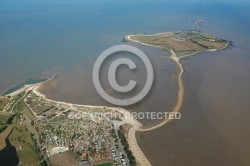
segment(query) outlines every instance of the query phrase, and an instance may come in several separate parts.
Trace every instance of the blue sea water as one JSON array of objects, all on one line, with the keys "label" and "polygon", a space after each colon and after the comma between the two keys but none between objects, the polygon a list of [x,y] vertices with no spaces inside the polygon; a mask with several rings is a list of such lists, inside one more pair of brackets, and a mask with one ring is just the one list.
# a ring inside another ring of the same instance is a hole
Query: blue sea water
[{"label": "blue sea water", "polygon": [[1,93],[2,96],[7,95],[11,93],[16,91],[17,90],[22,88],[26,85],[40,83],[45,81],[48,79],[29,79],[24,82],[20,84],[14,86],[9,89],[2,94]]},{"label": "blue sea water", "polygon": [[77,64],[83,65],[87,68],[91,69],[96,58],[103,50],[115,44],[119,44],[124,34],[137,33],[153,33],[176,30],[183,30],[198,29],[188,20],[204,19],[203,30],[232,40],[230,32],[235,31],[249,34],[250,16],[248,11],[249,3],[244,1],[198,1],[200,0],[187,1],[181,0],[173,1],[155,0],[157,1],[143,0],[135,1],[129,0],[123,1],[107,0],[103,1],[97,0],[75,0],[71,1],[63,0],[26,0],[22,1],[18,0],[0,0],[0,86],[0,93],[15,84],[56,66],[64,64],[67,67]]}]

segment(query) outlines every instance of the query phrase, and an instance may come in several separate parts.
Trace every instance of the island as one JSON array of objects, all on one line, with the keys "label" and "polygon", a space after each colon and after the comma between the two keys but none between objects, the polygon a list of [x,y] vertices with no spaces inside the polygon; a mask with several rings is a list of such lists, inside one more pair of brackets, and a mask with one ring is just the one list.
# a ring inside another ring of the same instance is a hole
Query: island
[{"label": "island", "polygon": [[216,51],[216,50],[225,48],[229,43],[228,41],[219,38],[214,35],[200,32],[201,31],[173,31],[175,32],[170,32],[160,33],[153,35],[143,34],[131,35],[127,35],[123,37],[127,41],[137,42],[145,45],[162,48],[166,50],[170,50],[174,51],[177,57],[179,57],[196,54],[196,53],[204,51]]}]

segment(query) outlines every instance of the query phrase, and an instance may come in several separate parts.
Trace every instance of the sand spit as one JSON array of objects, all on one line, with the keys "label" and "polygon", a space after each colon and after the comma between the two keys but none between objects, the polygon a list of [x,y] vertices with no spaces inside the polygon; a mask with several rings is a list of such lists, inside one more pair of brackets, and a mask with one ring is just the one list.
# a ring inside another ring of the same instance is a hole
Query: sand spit
[{"label": "sand spit", "polygon": [[[154,130],[172,121],[174,119],[166,119],[158,124],[155,125],[150,127],[144,127],[140,122],[136,120],[133,116],[128,110],[118,107],[97,106],[89,105],[83,105],[75,104],[64,102],[57,101],[49,99],[43,94],[38,91],[39,87],[42,83],[38,83],[40,84],[36,84],[21,90],[26,90],[26,92],[30,90],[31,90],[37,95],[50,102],[55,102],[59,104],[67,105],[68,107],[73,108],[77,106],[81,106],[89,108],[97,108],[101,109],[105,107],[113,111],[117,111],[124,115],[126,115],[126,119],[125,117],[122,122],[123,123],[119,122],[119,125],[124,124],[130,124],[131,126],[128,132],[128,141],[130,149],[135,157],[137,161],[140,166],[151,166],[151,165],[147,158],[142,151],[139,146],[136,139],[136,133],[137,131],[142,132]],[[177,57],[176,53],[172,50],[168,50],[172,53],[171,54],[170,58],[174,60],[178,66],[179,67],[178,80],[178,86],[177,99],[176,103],[171,111],[172,112],[179,112],[181,108],[183,103],[184,93],[184,88],[182,79],[182,75],[184,71],[183,68],[182,64],[179,62],[181,58],[184,58],[198,53],[200,52],[196,52],[191,54],[178,57]],[[135,42],[148,46],[161,48],[162,47],[147,44],[131,39],[131,36],[136,36],[134,35],[129,35],[124,37],[129,41]],[[150,36],[154,36],[164,34],[168,35],[170,33],[168,32],[164,33],[159,33],[154,35],[150,35]],[[59,72],[50,79],[46,80],[49,81],[57,76],[60,72]],[[209,50],[204,50],[207,51],[216,51],[221,49],[211,49]],[[228,42],[221,50],[222,49],[226,48],[229,44]]]}]

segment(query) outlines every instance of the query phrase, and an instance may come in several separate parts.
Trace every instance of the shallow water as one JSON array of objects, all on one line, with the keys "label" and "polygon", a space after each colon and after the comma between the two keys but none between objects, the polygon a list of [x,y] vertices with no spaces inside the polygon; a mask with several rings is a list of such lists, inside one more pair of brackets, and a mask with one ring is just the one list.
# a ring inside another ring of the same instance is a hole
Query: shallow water
[{"label": "shallow water", "polygon": [[[236,49],[222,54],[206,71],[203,76],[203,79],[198,91],[198,100],[201,104],[200,109],[201,113],[207,120],[211,125],[217,134],[219,138],[221,138],[230,152],[234,155],[241,165],[249,165],[250,163],[249,155],[250,151],[249,139],[250,137],[250,120],[249,122],[250,114],[250,103],[248,102],[250,97],[250,75],[249,71],[250,61],[248,54],[247,55],[245,51]],[[241,55],[237,53],[242,52]]]},{"label": "shallow water", "polygon": [[[91,74],[93,65],[99,54],[108,47],[121,43],[123,35],[138,33],[154,33],[177,30],[186,30],[195,29],[214,34],[222,38],[233,41],[236,47],[231,50],[205,53],[189,58],[189,60],[183,61],[184,67],[185,102],[182,109],[184,118],[151,132],[143,133],[145,141],[141,141],[140,144],[153,165],[162,165],[167,160],[171,166],[185,163],[202,165],[236,165],[235,163],[250,165],[247,155],[249,151],[248,143],[249,137],[249,97],[249,58],[250,14],[248,10],[250,6],[248,2],[220,1],[194,1],[190,2],[182,1],[167,2],[163,1],[126,1],[122,2],[110,1],[101,2],[97,1],[77,1],[72,2],[56,0],[52,2],[46,1],[15,1],[2,0],[0,4],[0,85],[0,93],[16,84],[59,65],[64,65],[62,73],[43,92],[51,98],[74,103],[100,105],[109,105],[96,92],[93,86]],[[144,101],[129,109],[139,111],[163,111],[168,110],[172,107],[175,100],[176,90],[175,74],[176,70],[176,64],[168,58],[163,58],[157,54],[165,54],[161,50],[130,43],[125,43],[135,45],[144,51],[151,59],[156,72],[156,78],[153,89]],[[195,20],[200,18],[204,20],[200,29],[196,28],[190,20]],[[121,80],[126,80],[134,75],[125,72],[120,73],[125,76]],[[138,77],[139,81],[145,79],[144,71]],[[144,120],[142,122],[147,123],[151,120]]]}]

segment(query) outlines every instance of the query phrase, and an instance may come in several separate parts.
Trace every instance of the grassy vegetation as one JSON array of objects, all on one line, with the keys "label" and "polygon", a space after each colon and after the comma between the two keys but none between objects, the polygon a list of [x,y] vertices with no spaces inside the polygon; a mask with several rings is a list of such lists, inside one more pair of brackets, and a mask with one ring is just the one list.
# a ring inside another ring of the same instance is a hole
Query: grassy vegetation
[{"label": "grassy vegetation", "polygon": [[129,145],[125,137],[125,132],[126,132],[121,125],[120,128],[118,131],[118,135],[123,146],[128,158],[130,162],[130,165],[132,166],[136,166],[136,162],[135,158],[129,148]]},{"label": "grassy vegetation", "polygon": [[[14,123],[9,123],[11,124],[6,125],[7,122],[10,117],[9,117],[5,123],[5,125],[1,128],[2,132],[0,134],[0,150],[2,150],[6,145],[5,140],[11,131],[14,126]],[[16,122],[16,117],[13,117],[13,120],[11,121]]]},{"label": "grassy vegetation", "polygon": [[187,32],[174,32],[170,33],[160,34],[154,36],[150,35],[137,35],[131,36],[131,39],[134,40],[147,44],[160,47],[167,50],[171,49],[176,52],[177,56],[182,56],[187,55],[194,52],[207,50],[208,49],[219,49],[224,47],[227,42],[226,40],[223,40],[216,37],[214,35],[208,34],[203,33],[195,31],[189,31]]},{"label": "grassy vegetation", "polygon": [[0,97],[0,111],[4,110],[5,107],[9,101],[10,100],[6,97]]},{"label": "grassy vegetation", "polygon": [[24,91],[17,94],[18,95],[13,96],[13,99],[11,100],[16,101],[17,101],[24,96],[25,92]]},{"label": "grassy vegetation", "polygon": [[8,125],[12,124],[13,118],[15,117],[15,113],[14,115],[8,116],[8,117],[2,125],[0,129],[0,133],[2,133],[8,126]]},{"label": "grassy vegetation", "polygon": [[20,124],[20,121],[18,120],[9,137],[11,144],[17,148],[19,160],[21,161],[21,165],[30,166],[36,165],[40,165],[40,162],[38,154],[36,152],[36,148],[33,144],[30,134],[24,124]]},{"label": "grassy vegetation", "polygon": [[224,47],[226,43],[220,42],[212,42],[201,39],[195,39],[193,40],[197,42],[197,43],[207,47],[209,49],[215,49]]},{"label": "grassy vegetation", "polygon": [[4,115],[0,114],[0,128],[5,125],[6,122],[10,115]]},{"label": "grassy vegetation", "polygon": [[25,101],[20,101],[18,105],[18,109],[20,112],[21,113],[25,115],[30,119],[34,121],[36,118],[31,111],[24,102]]},{"label": "grassy vegetation", "polygon": [[[12,108],[15,102],[15,107],[14,105],[13,112],[16,114],[10,115],[0,115],[0,147],[4,148],[5,144],[5,139],[9,134],[9,139],[11,144],[15,147],[16,147],[18,156],[19,159],[21,164],[20,165],[30,166],[34,166],[47,165],[45,161],[41,163],[41,159],[39,155],[39,151],[36,146],[36,141],[33,137],[34,135],[29,132],[26,125],[29,125],[24,121],[22,122],[19,117],[20,113],[24,114],[25,115],[32,120],[33,120],[37,119],[35,117],[26,105],[23,100],[20,101],[19,100],[24,96],[25,92],[22,92],[17,95],[11,98]],[[3,98],[1,98],[2,104],[3,106]]]},{"label": "grassy vegetation", "polygon": [[0,99],[0,106],[1,104],[0,108],[1,107],[0,111],[2,111],[4,109],[7,104],[8,103],[9,103],[8,108],[5,109],[7,109],[6,112],[9,112],[15,109],[16,109],[17,105],[16,104],[17,100],[18,102],[23,96],[24,98],[25,92],[20,92],[20,93],[12,97],[8,96],[7,98],[4,97]]},{"label": "grassy vegetation", "polygon": [[30,103],[30,108],[32,108],[36,106],[39,106],[37,105],[41,103],[39,101],[35,101],[34,103],[33,101],[31,105]]},{"label": "grassy vegetation", "polygon": [[196,52],[197,51],[185,51],[181,52],[175,52],[178,57],[192,54]]},{"label": "grassy vegetation", "polygon": [[[39,154],[38,150],[37,150],[35,142],[25,125],[26,123],[20,121],[19,117],[20,113],[24,114],[32,120],[36,119],[24,102],[25,101],[21,100],[14,106],[13,110],[15,114],[11,116],[7,116],[0,115],[0,120],[2,125],[4,121],[4,126],[8,126],[5,132],[0,135],[6,135],[8,134],[4,134],[8,129],[8,131],[13,128],[12,132],[10,133],[9,138],[11,144],[16,147],[17,151],[18,157],[21,163],[20,165],[31,166],[39,166],[43,164],[40,161]],[[11,99],[15,102],[19,100],[20,100],[22,96],[23,98],[24,92],[22,92],[15,96]]]},{"label": "grassy vegetation", "polygon": [[70,166],[78,166],[78,162],[81,158],[81,156],[77,155],[77,154],[70,150],[57,154],[54,155],[49,158],[51,166],[61,166],[65,165]]}]

